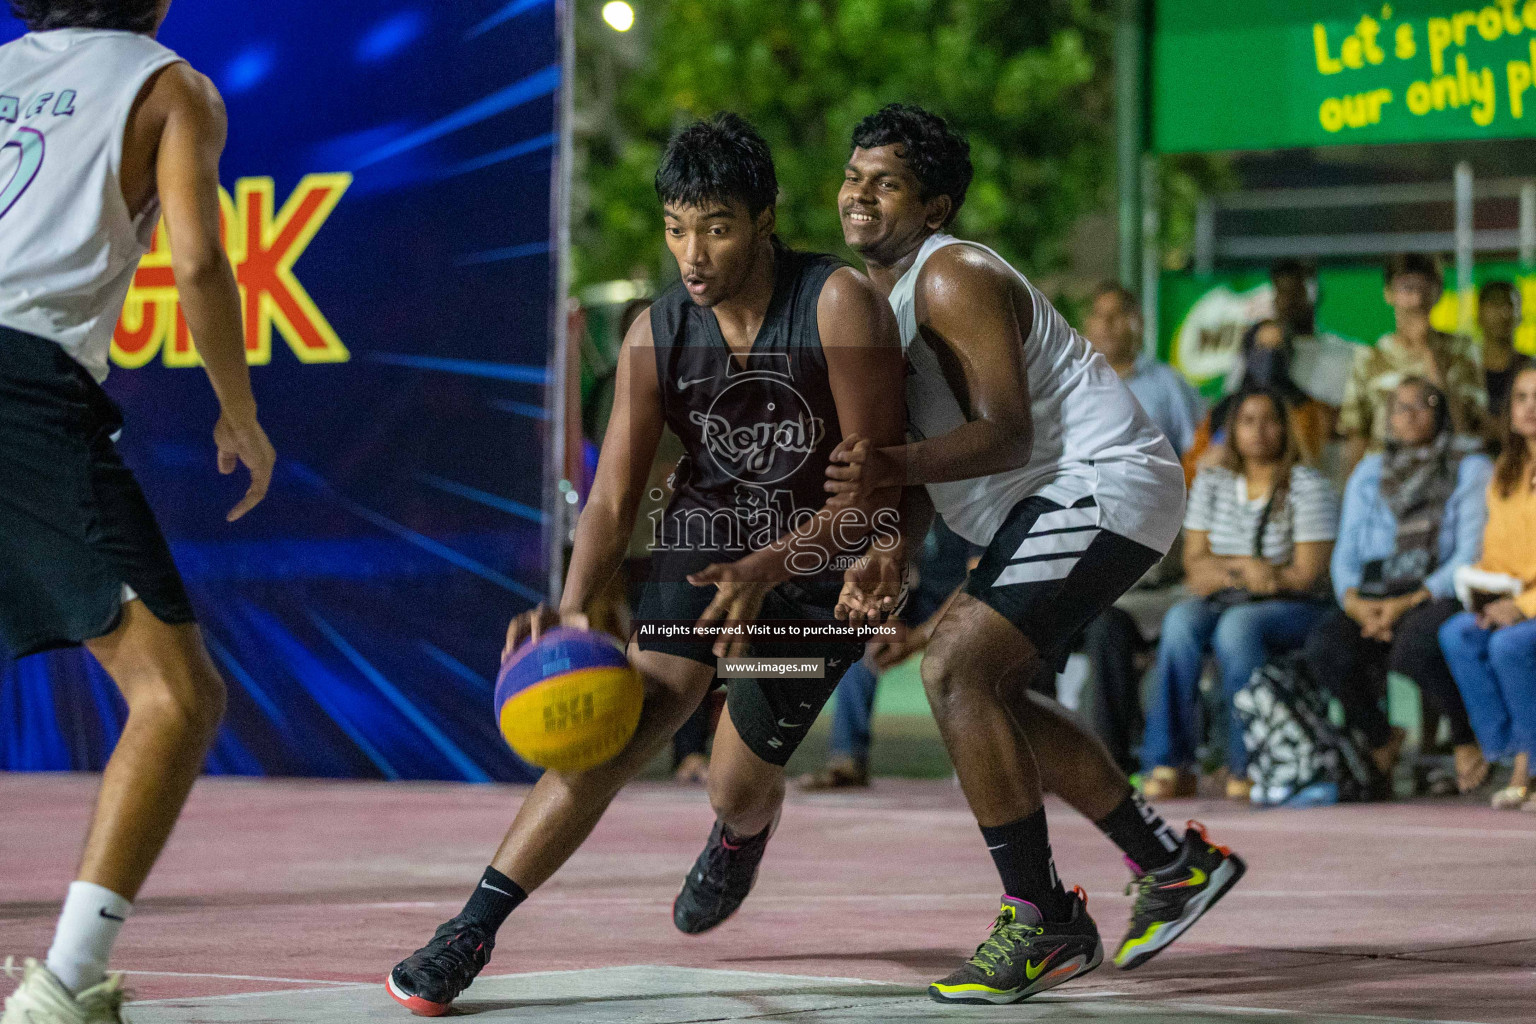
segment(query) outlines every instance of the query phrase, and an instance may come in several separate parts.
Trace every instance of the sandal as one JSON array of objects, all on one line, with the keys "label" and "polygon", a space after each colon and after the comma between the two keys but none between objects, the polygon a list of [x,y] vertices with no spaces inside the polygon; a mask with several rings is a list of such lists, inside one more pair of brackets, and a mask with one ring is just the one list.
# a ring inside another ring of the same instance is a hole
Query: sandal
[{"label": "sandal", "polygon": [[809,792],[854,788],[865,788],[869,786],[868,766],[866,762],[844,757],[831,760],[821,771],[803,776],[799,783],[799,789]]},{"label": "sandal", "polygon": [[1528,785],[1510,785],[1499,790],[1493,795],[1491,803],[1492,808],[1502,810],[1514,810],[1521,809],[1531,795]]}]

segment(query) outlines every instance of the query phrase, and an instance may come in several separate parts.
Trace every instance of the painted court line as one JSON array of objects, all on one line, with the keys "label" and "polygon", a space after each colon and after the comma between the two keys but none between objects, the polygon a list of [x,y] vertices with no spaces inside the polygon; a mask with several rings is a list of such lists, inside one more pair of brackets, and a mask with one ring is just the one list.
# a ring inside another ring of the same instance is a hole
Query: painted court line
[{"label": "painted court line", "polygon": [[[1360,1022],[1364,1024],[1407,1024],[1406,1018],[1234,1005],[1139,997],[1129,999],[1119,990],[1093,990],[1081,992],[1057,991],[1031,999],[1030,1004],[1082,1003],[1094,1000],[1116,1001],[1121,1005],[1179,1012],[1318,1019]],[[650,963],[599,968],[527,972],[484,976],[483,980],[506,980],[581,974],[599,974],[609,971],[682,970],[691,975],[705,975],[725,981],[732,978],[785,982],[813,986],[831,983],[882,989],[894,999],[920,995],[922,989],[867,979],[835,976],[810,976],[780,973],[698,968],[671,968]],[[287,989],[273,991],[135,1001],[132,1005],[196,1004],[206,1002],[315,995],[312,989]],[[375,987],[375,983],[341,982],[313,979],[249,978],[251,976],[129,971],[134,974],[284,981],[364,990]],[[1467,1021],[1415,1018],[1411,1024],[1477,1024]],[[813,1010],[785,1010],[767,1015],[788,1017],[835,1008],[824,1007]],[[711,994],[706,992],[678,993],[680,999]],[[593,985],[593,991],[600,994],[601,985]],[[754,1014],[734,1019],[749,1019]]]},{"label": "painted court line", "polygon": [[304,984],[341,987],[352,987],[363,983],[329,980],[292,978],[288,977],[258,976],[196,972],[151,971],[126,969],[119,972],[114,969],[112,973],[122,973],[126,975],[164,977],[206,978],[224,980],[233,980]]}]

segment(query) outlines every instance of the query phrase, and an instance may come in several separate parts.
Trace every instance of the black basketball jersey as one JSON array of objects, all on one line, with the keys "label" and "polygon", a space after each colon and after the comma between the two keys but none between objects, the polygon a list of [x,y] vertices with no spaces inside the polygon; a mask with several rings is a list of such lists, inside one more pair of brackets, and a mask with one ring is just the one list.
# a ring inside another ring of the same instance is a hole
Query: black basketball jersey
[{"label": "black basketball jersey", "polygon": [[817,323],[817,301],[828,277],[845,264],[833,256],[791,250],[775,240],[774,288],[767,312],[749,353],[737,357],[725,340],[713,311],[696,305],[680,282],[652,304],[650,313],[663,411],[667,424],[683,442],[686,453],[673,479],[673,495],[659,523],[658,551],[709,551],[734,558],[763,547],[824,507],[827,496],[823,486],[829,454],[842,439]]}]

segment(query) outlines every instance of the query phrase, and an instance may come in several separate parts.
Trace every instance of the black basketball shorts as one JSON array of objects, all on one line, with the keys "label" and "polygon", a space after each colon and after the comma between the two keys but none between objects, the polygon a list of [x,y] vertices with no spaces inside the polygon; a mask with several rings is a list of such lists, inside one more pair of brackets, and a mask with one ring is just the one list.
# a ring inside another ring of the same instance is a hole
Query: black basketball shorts
[{"label": "black basketball shorts", "polygon": [[1060,668],[1080,631],[1124,594],[1162,557],[1156,550],[1099,527],[1099,508],[1090,495],[1069,508],[1033,495],[1019,502],[1011,511],[967,579],[964,592],[990,606],[1022,632],[1047,662]]},{"label": "black basketball shorts", "polygon": [[[863,657],[864,641],[758,641],[751,643],[752,657],[824,658],[825,676],[819,679],[731,679],[726,685],[731,720],[747,747],[766,762],[782,766],[786,764],[829,699],[844,672]],[[634,619],[638,628],[649,622],[697,622],[718,591],[712,585],[700,587],[685,582],[684,574],[730,557],[691,553],[681,556],[653,557],[651,578],[645,583]],[[767,594],[757,621],[836,622],[833,611],[840,588],[839,582],[783,582]],[[712,639],[658,638],[639,635],[635,639],[640,650],[675,655],[716,668]]]},{"label": "black basketball shorts", "polygon": [[127,586],[160,620],[175,625],[194,621],[193,611],[163,535],[131,471],[123,464],[112,438],[123,426],[120,411],[89,374],[54,342],[0,326],[0,646],[13,658],[101,637],[117,627]]}]

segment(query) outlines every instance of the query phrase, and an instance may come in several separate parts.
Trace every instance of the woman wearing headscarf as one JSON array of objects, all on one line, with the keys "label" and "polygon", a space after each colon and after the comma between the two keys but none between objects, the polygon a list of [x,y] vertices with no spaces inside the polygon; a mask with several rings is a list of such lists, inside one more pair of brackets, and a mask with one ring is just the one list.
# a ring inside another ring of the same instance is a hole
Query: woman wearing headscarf
[{"label": "woman wearing headscarf", "polygon": [[1389,401],[1389,436],[1383,451],[1362,458],[1346,485],[1341,525],[1331,564],[1333,586],[1340,606],[1314,628],[1305,645],[1305,658],[1315,682],[1332,690],[1344,707],[1347,725],[1364,736],[1376,767],[1389,779],[1401,748],[1404,732],[1391,726],[1381,705],[1388,671],[1405,675],[1419,687],[1425,707],[1426,735],[1441,715],[1449,720],[1456,761],[1458,788],[1464,792],[1480,785],[1488,773],[1437,638],[1440,626],[1460,609],[1454,597],[1454,573],[1479,558],[1486,515],[1485,492],[1492,473],[1492,461],[1477,451],[1477,440],[1456,436],[1445,394],[1425,379],[1410,376],[1395,388]]}]

